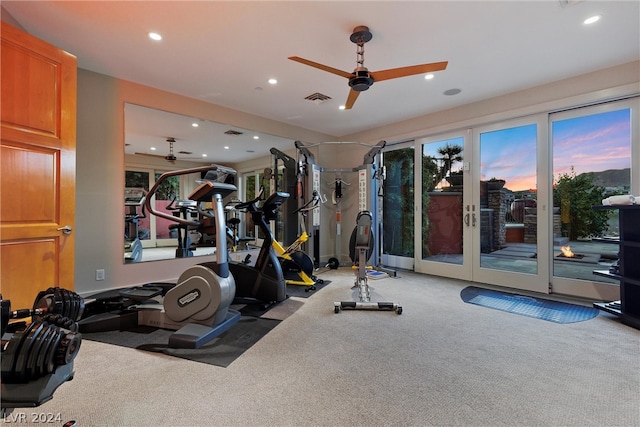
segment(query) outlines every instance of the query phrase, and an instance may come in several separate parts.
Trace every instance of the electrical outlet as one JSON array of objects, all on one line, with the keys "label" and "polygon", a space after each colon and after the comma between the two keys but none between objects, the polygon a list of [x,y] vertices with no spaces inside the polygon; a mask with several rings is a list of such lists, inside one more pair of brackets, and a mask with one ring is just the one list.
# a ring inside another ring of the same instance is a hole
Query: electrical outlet
[{"label": "electrical outlet", "polygon": [[105,279],[105,270],[103,269],[97,269],[96,272],[95,280],[98,281],[104,281]]}]

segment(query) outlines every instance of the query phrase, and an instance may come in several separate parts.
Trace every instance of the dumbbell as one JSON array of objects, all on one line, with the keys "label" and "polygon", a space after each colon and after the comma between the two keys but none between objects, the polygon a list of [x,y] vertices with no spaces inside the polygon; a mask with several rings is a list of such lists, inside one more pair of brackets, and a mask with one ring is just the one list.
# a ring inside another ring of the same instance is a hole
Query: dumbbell
[{"label": "dumbbell", "polygon": [[[74,323],[80,319],[85,308],[84,299],[74,292],[69,291],[65,289],[54,287],[50,287],[45,291],[41,291],[35,299],[32,309],[23,309],[11,311],[9,300],[2,300],[2,330],[4,331],[7,326],[9,320],[30,317],[37,321],[41,321],[45,320],[70,329]],[[59,324],[57,323],[63,318],[71,320],[71,324],[66,321]]]},{"label": "dumbbell", "polygon": [[63,289],[53,287],[39,293],[35,300],[33,309],[23,309],[12,311],[10,301],[0,299],[2,310],[2,331],[3,335],[10,319],[17,319],[32,316],[33,322],[16,331],[8,340],[2,342],[2,356],[1,365],[3,382],[27,382],[54,372],[57,367],[71,362],[77,354],[81,343],[81,335],[77,332],[77,325],[76,321],[80,319],[84,310],[84,300],[76,293]]},{"label": "dumbbell", "polygon": [[3,348],[1,364],[1,377],[3,383],[20,383],[35,380],[53,372],[59,366],[68,364],[74,359],[78,352],[81,344],[81,334],[60,327],[46,322],[35,321],[28,325],[24,330],[14,333],[8,342],[3,342]]},{"label": "dumbbell", "polygon": [[85,308],[84,299],[74,292],[58,287],[51,287],[46,290],[39,293],[34,302],[33,311],[41,310],[40,312],[34,313],[36,320],[44,320],[40,317],[49,314],[59,315],[75,321],[79,321]]}]

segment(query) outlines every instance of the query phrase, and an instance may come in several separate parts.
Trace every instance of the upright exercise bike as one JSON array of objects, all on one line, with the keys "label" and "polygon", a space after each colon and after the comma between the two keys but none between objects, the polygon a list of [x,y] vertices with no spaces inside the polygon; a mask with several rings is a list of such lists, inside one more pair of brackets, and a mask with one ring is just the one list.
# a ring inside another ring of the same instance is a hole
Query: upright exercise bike
[{"label": "upright exercise bike", "polygon": [[334,303],[334,312],[339,313],[342,309],[360,310],[395,311],[398,315],[402,314],[402,307],[395,303],[389,302],[371,302],[371,298],[367,275],[367,262],[371,256],[375,244],[371,227],[372,223],[372,214],[368,211],[361,211],[357,217],[356,226],[352,234],[351,244],[358,257],[351,260],[357,262],[356,267],[355,280],[353,288],[358,289],[358,301],[343,301]]},{"label": "upright exercise bike", "polygon": [[[168,348],[198,348],[207,343],[228,330],[240,320],[241,314],[230,307],[235,295],[236,287],[234,277],[230,272],[225,239],[218,239],[216,249],[216,262],[191,266],[181,274],[175,285],[165,289],[152,283],[147,286],[119,290],[120,300],[118,309],[100,313],[93,309],[93,315],[84,319],[79,322],[81,332],[96,332],[121,328],[129,322],[133,315],[137,324],[162,328],[177,331],[169,337]],[[197,202],[213,201],[216,224],[218,235],[224,235],[225,231],[223,198],[237,190],[234,184],[209,180],[203,180],[188,198]],[[145,201],[145,208],[152,214],[180,224],[186,227],[199,227],[200,223],[194,220],[178,217],[159,211],[152,207],[150,202],[155,193],[165,180],[173,176],[210,171],[214,171],[220,174],[235,174],[235,170],[213,165],[169,172],[162,174],[150,190]],[[100,304],[104,307],[109,307],[108,303],[100,302],[96,295],[93,304]],[[161,304],[151,299],[163,295]],[[90,305],[87,311],[92,312]]]}]

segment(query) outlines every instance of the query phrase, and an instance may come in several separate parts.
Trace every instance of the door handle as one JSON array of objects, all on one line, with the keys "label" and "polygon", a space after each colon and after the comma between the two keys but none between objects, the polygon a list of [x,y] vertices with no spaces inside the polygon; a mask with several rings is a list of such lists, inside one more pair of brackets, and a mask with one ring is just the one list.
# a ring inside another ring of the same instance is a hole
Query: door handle
[{"label": "door handle", "polygon": [[467,227],[469,226],[469,213],[467,213],[464,217],[464,222]]},{"label": "door handle", "polygon": [[63,227],[57,228],[58,231],[63,231],[61,232],[65,235],[70,235],[72,232],[72,227],[68,225],[66,225]]},{"label": "door handle", "polygon": [[472,227],[476,228],[476,215],[474,212],[472,215]]}]

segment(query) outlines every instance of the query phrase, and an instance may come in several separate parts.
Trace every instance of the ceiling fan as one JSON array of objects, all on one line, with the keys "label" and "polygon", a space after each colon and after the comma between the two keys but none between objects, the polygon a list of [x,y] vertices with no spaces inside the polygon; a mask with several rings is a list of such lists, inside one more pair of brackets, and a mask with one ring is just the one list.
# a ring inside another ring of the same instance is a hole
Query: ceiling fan
[{"label": "ceiling fan", "polygon": [[375,82],[430,72],[439,71],[446,69],[448,61],[403,67],[371,72],[364,66],[364,44],[372,39],[372,34],[367,26],[357,26],[353,31],[349,39],[357,45],[357,65],[354,71],[351,73],[295,56],[288,57],[288,59],[347,78],[350,89],[345,107],[345,109],[351,109],[359,95],[363,91],[369,89]]},{"label": "ceiling fan", "polygon": [[[174,153],[174,144],[176,141],[176,139],[172,137],[168,137],[165,141],[169,143],[169,152],[166,156],[139,152],[134,153],[137,155],[147,156],[152,157],[163,158],[172,164],[175,164],[176,160],[178,160]],[[191,155],[193,152],[185,151],[180,151],[179,154]],[[184,159],[180,158],[183,160],[188,160]]]}]

